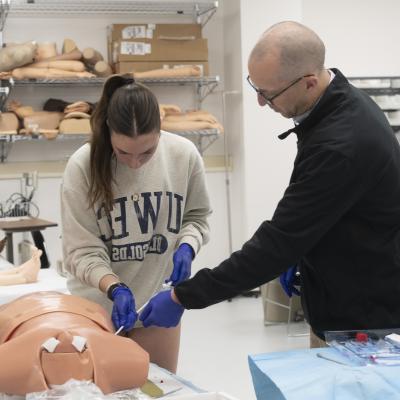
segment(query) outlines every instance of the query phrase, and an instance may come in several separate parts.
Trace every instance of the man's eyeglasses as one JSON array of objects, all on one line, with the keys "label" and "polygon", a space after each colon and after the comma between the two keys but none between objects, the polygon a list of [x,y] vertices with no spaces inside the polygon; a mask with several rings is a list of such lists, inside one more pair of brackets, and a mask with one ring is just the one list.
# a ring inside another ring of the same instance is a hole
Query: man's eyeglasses
[{"label": "man's eyeglasses", "polygon": [[257,93],[259,95],[265,100],[267,104],[271,106],[274,99],[281,95],[286,91],[304,78],[309,77],[314,75],[312,74],[308,74],[310,75],[305,75],[300,77],[293,81],[287,86],[274,95],[270,96],[266,96],[264,92],[264,90],[257,88],[250,79],[250,78],[249,74],[247,77],[247,81],[250,85]]}]

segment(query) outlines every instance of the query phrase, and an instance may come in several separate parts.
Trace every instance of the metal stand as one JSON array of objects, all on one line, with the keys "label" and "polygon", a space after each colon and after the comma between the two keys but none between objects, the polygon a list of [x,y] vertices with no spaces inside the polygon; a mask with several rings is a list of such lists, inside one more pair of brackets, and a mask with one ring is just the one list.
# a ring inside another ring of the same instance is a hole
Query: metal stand
[{"label": "metal stand", "polygon": [[[293,330],[294,325],[301,322],[295,322],[293,317],[293,313],[295,312],[294,308],[294,304],[293,297],[289,298],[287,304],[284,303],[271,298],[270,291],[271,286],[272,282],[269,282],[261,287],[261,292],[263,301],[264,313],[264,325],[271,325],[285,323],[287,326],[287,336],[290,337],[306,336],[310,334],[309,333],[308,327],[306,332],[296,333]],[[266,317],[265,306],[264,302],[265,303],[271,304],[287,310],[288,314],[287,321],[277,322],[269,321]]]}]

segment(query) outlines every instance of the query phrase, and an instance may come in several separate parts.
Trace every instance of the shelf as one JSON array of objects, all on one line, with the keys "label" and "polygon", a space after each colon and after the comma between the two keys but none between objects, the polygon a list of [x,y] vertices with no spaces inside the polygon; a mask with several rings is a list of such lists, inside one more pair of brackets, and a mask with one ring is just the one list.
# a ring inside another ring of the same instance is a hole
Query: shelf
[{"label": "shelf", "polygon": [[375,76],[370,77],[349,77],[348,80],[356,87],[361,90],[362,90],[371,95],[387,95],[400,94],[400,76],[381,76],[379,77]]},{"label": "shelf", "polygon": [[393,95],[400,94],[400,88],[394,88],[391,87],[387,88],[358,88],[361,90],[365,91],[367,94],[372,95]]},{"label": "shelf", "polygon": [[[199,102],[203,101],[218,85],[220,80],[219,76],[207,76],[203,77],[193,77],[171,78],[162,78],[158,79],[154,78],[149,78],[137,79],[137,81],[148,85],[175,85],[195,85],[196,87]],[[79,79],[40,79],[18,80],[12,80],[7,86],[13,85],[14,87],[29,86],[37,86],[58,87],[62,86],[81,87],[101,87],[107,78],[83,78]],[[9,80],[3,80],[0,82],[10,82]]]},{"label": "shelf", "polygon": [[217,140],[221,133],[218,129],[209,129],[205,130],[196,131],[176,132],[170,132],[184,137],[185,137],[193,141],[201,154],[216,140]]},{"label": "shelf", "polygon": [[[41,135],[36,136],[13,134],[0,134],[0,162],[4,162],[7,158],[9,152],[13,143],[23,141],[44,141],[55,142],[59,141],[86,140],[91,136],[88,134],[59,134],[55,139],[47,139]],[[175,132],[170,132],[185,137],[193,141],[201,154],[220,136],[220,131],[216,129],[207,129],[207,130]]]},{"label": "shelf", "polygon": [[[151,0],[143,1],[121,0],[0,0],[0,40],[6,18],[45,18],[49,17],[72,18],[84,18],[88,16],[123,16],[128,18],[135,15],[151,16],[156,15],[162,16],[189,17],[195,22],[204,26],[216,12],[218,8],[218,1],[199,0],[195,1],[186,0],[178,1],[173,0],[169,1],[165,0],[159,1]],[[88,87],[101,88],[107,78],[96,78],[68,79],[32,79],[24,80],[4,79],[0,80],[0,110],[4,109],[11,88],[38,87],[54,88],[67,87],[75,88]],[[136,79],[137,81],[149,85],[191,85],[195,86],[197,103],[199,109],[202,101],[218,86],[220,80],[218,76],[207,76],[205,77],[161,78]],[[220,131],[214,130],[175,132],[176,134],[187,137],[197,145],[201,154],[219,137]],[[18,135],[0,135],[0,161],[5,161],[13,143],[20,141],[35,140],[49,140],[41,136],[33,137]],[[48,141],[56,141],[87,138],[87,135],[59,135],[56,139]]]},{"label": "shelf", "polygon": [[400,125],[391,125],[391,127],[395,133],[396,133],[400,132]]},{"label": "shelf", "polygon": [[13,87],[26,86],[58,86],[56,87],[63,86],[81,87],[84,86],[102,86],[106,80],[103,78],[82,78],[78,79],[74,78],[75,79],[37,79],[17,80],[13,80]]},{"label": "shelf", "polygon": [[[218,8],[218,1],[194,1],[190,2],[176,1],[141,1],[119,0],[45,0],[11,0],[11,4],[9,8],[9,17],[38,17],[57,16],[66,17],[70,16],[75,17],[79,17],[83,15],[132,15],[173,15],[192,16],[196,22],[205,25]],[[5,4],[1,13],[6,12],[6,4]],[[1,0],[1,3],[7,3],[7,0]]]},{"label": "shelf", "polygon": [[89,138],[89,134],[60,134],[54,139],[46,139],[44,136],[40,135],[35,136],[27,135],[11,134],[13,135],[1,135],[0,133],[0,141],[7,142],[12,142],[10,143],[21,141],[38,141],[36,140],[42,141],[51,140],[49,141],[58,140],[64,141],[71,140],[80,140],[87,139]]},{"label": "shelf", "polygon": [[[18,80],[14,80],[14,85],[17,86],[33,85],[38,86],[58,85],[67,86],[79,86],[85,85],[102,86],[106,80],[106,78],[84,78],[74,79],[38,79]],[[171,78],[162,78],[158,79],[154,78],[144,78],[142,79],[138,78],[137,81],[142,83],[167,85],[169,84],[174,85],[179,84],[183,85],[187,84],[208,85],[218,84],[219,80],[219,76],[210,76],[208,77],[193,77]]]},{"label": "shelf", "polygon": [[[377,95],[394,96],[400,94],[400,76],[370,76],[366,77],[348,77],[349,82],[372,97],[380,109],[388,115],[387,113],[400,111],[400,105],[393,101],[396,104],[391,104],[388,100],[383,98],[380,105],[379,103]],[[396,136],[400,131],[400,125],[390,125]],[[388,118],[389,124],[390,122],[390,118]]]},{"label": "shelf", "polygon": [[[104,78],[84,78],[80,79],[41,79],[19,80],[8,79],[6,80],[0,80],[0,103],[3,107],[8,95],[11,87],[17,88],[18,87],[35,86],[54,87],[56,88],[61,86],[66,87],[102,87],[106,79]],[[148,85],[195,85],[196,87],[199,103],[218,86],[219,80],[219,76],[210,76],[206,77],[165,78],[161,79],[150,78],[146,79],[138,79],[138,81]],[[195,143],[201,155],[219,136],[220,132],[215,129],[213,130],[194,131],[182,132],[173,132],[190,139]],[[41,136],[35,137],[23,135],[0,135],[0,163],[5,161],[13,143],[18,141],[35,140],[49,140]],[[87,135],[58,135],[56,140],[69,140],[87,138]]]}]

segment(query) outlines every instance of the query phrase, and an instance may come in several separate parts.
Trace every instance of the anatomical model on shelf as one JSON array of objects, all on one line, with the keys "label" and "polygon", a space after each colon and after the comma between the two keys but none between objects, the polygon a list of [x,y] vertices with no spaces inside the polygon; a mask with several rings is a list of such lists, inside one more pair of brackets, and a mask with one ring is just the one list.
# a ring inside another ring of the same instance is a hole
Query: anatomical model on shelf
[{"label": "anatomical model on shelf", "polygon": [[176,132],[193,131],[207,129],[216,129],[222,133],[224,128],[212,114],[204,110],[191,110],[184,112],[176,105],[166,104],[160,104],[161,128],[166,131]]},{"label": "anatomical model on shelf", "polygon": [[61,53],[59,55],[55,42],[46,42],[42,43],[30,42],[20,44],[10,43],[5,43],[5,47],[0,49],[0,77],[3,79],[13,78],[17,80],[32,79],[39,79],[39,80],[92,78],[97,76],[104,77],[111,75],[112,70],[109,64],[104,61],[100,53],[92,48],[87,48],[82,53],[71,39],[65,39]]},{"label": "anatomical model on shelf", "polygon": [[171,78],[198,77],[202,76],[202,71],[200,67],[196,65],[188,65],[172,68],[163,68],[145,71],[139,72],[133,72],[134,78],[144,79],[148,79],[152,78],[156,79]]},{"label": "anatomical model on shelf", "polygon": [[26,42],[28,43],[16,44],[10,44],[7,46],[0,49],[0,71],[9,71],[20,66],[32,63],[35,59],[37,52],[37,44],[34,42]]},{"label": "anatomical model on shelf", "polygon": [[37,281],[38,274],[41,265],[40,258],[42,251],[38,249],[33,245],[31,248],[31,258],[20,266],[15,267],[3,270],[0,271],[0,286],[13,285],[32,283]]},{"label": "anatomical model on shelf", "polygon": [[[2,113],[0,116],[0,135],[12,130],[15,134],[18,127],[18,118],[23,128],[17,132],[21,135],[41,135],[48,139],[55,139],[59,133],[64,134],[90,134],[91,132],[89,111],[90,113],[95,105],[83,101],[79,101],[72,103],[68,103],[61,100],[54,99],[50,99],[44,104],[46,108],[42,111],[36,111],[30,106],[24,106],[19,101],[15,100],[10,101],[7,106],[9,113]],[[15,121],[13,120],[7,124],[10,118],[5,119],[5,115],[14,117]],[[59,109],[63,102],[65,106],[61,110]]]},{"label": "anatomical model on shelf", "polygon": [[[30,106],[24,106],[18,100],[13,100],[8,103],[7,108],[10,113],[4,113],[14,115],[14,118],[17,118],[17,126],[18,124],[18,119],[23,127],[18,133],[22,135],[35,135],[41,134],[49,139],[55,138],[58,134],[58,128],[64,114],[60,112],[36,111]],[[3,133],[2,130],[7,128],[0,124],[0,134]]]},{"label": "anatomical model on shelf", "polygon": [[79,297],[52,292],[36,292],[21,297],[0,307],[0,393],[18,395],[47,390],[53,385],[63,384],[70,379],[93,381],[105,394],[140,387],[146,382],[149,368],[149,355],[131,339],[115,335],[111,319],[105,310],[97,304]]}]

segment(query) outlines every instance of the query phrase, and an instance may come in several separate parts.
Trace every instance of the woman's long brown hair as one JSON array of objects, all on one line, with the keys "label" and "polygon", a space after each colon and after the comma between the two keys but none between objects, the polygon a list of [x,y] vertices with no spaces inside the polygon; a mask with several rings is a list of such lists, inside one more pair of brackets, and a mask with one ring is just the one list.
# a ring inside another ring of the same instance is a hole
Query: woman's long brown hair
[{"label": "woman's long brown hair", "polygon": [[104,85],[102,95],[90,120],[92,132],[90,143],[90,180],[88,198],[90,207],[94,207],[95,203],[99,200],[103,202],[107,210],[111,211],[113,204],[112,183],[114,179],[112,168],[113,151],[111,143],[111,132],[131,137],[160,131],[160,115],[158,103],[154,94],[145,86],[136,82],[131,75],[114,75],[107,80]]}]

